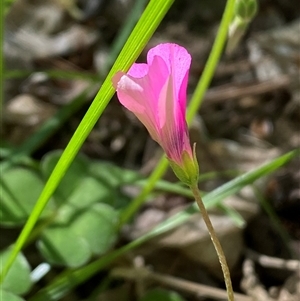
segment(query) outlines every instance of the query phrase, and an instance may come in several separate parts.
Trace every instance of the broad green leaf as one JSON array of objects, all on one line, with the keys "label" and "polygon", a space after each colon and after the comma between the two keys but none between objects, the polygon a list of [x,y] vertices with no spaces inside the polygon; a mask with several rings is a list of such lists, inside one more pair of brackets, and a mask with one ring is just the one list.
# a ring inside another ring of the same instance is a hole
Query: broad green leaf
[{"label": "broad green leaf", "polygon": [[[0,211],[0,224],[11,225],[11,226],[21,224],[25,222],[34,207],[36,201],[43,188],[44,184],[38,174],[28,169],[23,168],[19,167],[8,170],[2,175],[0,183],[0,191],[1,189],[0,200],[1,204]],[[47,215],[50,210],[48,205],[48,210],[44,211],[43,216]]]},{"label": "broad green leaf", "polygon": [[114,194],[114,190],[110,187],[101,182],[96,179],[84,174],[81,180],[70,195],[68,196],[67,200],[68,204],[72,204],[76,208],[80,209],[81,208],[85,208],[97,202],[113,203]]},{"label": "broad green leaf", "polygon": [[[137,172],[126,171],[110,163],[89,160],[86,156],[80,155],[74,160],[54,195],[57,204],[67,203],[74,205],[74,209],[79,208],[84,208],[97,202],[103,202],[119,208],[122,204],[127,204],[127,198],[126,201],[118,189],[122,183],[132,181],[137,178]],[[41,166],[44,176],[48,177],[58,160],[62,152],[60,151],[54,151],[46,155],[43,160]]]},{"label": "broad green leaf", "polygon": [[184,301],[184,299],[177,293],[176,292],[162,289],[154,289],[152,290],[147,292],[144,297],[143,297],[138,301]]},{"label": "broad green leaf", "polygon": [[69,227],[52,227],[45,230],[44,231],[37,245],[42,255],[46,258],[49,263],[60,265],[65,265],[71,267],[78,267],[82,265],[88,261],[91,255],[90,249],[85,239],[76,235]]},{"label": "broad green leaf", "polygon": [[[73,162],[70,166],[63,179],[57,189],[55,195],[55,197],[60,203],[66,201],[72,193],[77,187],[80,183],[84,176],[87,172],[89,164],[88,159],[84,156],[80,154]],[[49,177],[54,168],[58,161],[62,151],[58,150],[46,154],[42,160],[41,165],[41,170],[44,176],[45,180]]]},{"label": "broad green leaf", "polygon": [[74,232],[77,236],[81,237],[87,241],[91,250],[95,254],[102,254],[112,247],[115,242],[117,238],[117,234],[118,216],[116,212],[113,208],[108,205],[104,204],[96,204],[87,210],[83,212],[71,223],[70,227]]},{"label": "broad green leaf", "polygon": [[131,199],[121,192],[120,187],[125,184],[132,183],[141,177],[137,172],[121,168],[111,163],[99,161],[91,162],[89,170],[90,175],[99,182],[99,186],[102,192],[109,191],[109,197],[103,198],[102,202],[112,205],[116,209],[122,209],[126,207],[131,200]]},{"label": "broad green leaf", "polygon": [[25,301],[25,299],[21,298],[21,297],[14,294],[10,292],[3,290],[0,289],[0,301]]},{"label": "broad green leaf", "polygon": [[90,166],[89,171],[91,175],[98,179],[100,181],[102,181],[107,185],[113,188],[118,187],[120,184],[131,183],[142,177],[138,174],[138,173],[134,171],[121,168],[111,163],[102,161],[100,162],[93,162]]},{"label": "broad green leaf", "polygon": [[[31,282],[30,275],[31,270],[29,265],[26,259],[22,253],[19,253],[7,276],[1,286],[3,290],[16,294],[23,294],[27,292],[30,288],[32,284]],[[8,249],[0,253],[0,271],[1,271],[8,257],[11,252],[11,249]],[[7,301],[4,298],[3,301]]]}]

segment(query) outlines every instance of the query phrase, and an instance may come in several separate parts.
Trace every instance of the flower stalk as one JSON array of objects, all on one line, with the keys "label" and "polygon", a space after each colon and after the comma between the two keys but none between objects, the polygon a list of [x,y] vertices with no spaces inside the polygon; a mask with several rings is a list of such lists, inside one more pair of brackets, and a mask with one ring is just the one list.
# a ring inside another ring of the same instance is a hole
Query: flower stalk
[{"label": "flower stalk", "polygon": [[199,208],[209,233],[219,259],[221,266],[225,282],[228,298],[229,301],[234,301],[234,294],[231,281],[230,273],[224,252],[223,251],[221,244],[217,236],[206,209],[202,200],[198,187],[197,183],[195,182],[189,186],[194,196],[196,202]]}]

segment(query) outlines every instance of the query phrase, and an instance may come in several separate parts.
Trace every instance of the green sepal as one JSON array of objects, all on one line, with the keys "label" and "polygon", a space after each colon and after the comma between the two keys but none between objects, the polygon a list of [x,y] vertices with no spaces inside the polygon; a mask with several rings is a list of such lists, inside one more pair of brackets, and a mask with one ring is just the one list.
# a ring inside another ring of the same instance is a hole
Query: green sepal
[{"label": "green sepal", "polygon": [[174,173],[181,182],[187,185],[191,185],[190,177],[188,176],[183,168],[172,160],[168,158],[169,163]]},{"label": "green sepal", "polygon": [[199,172],[199,168],[196,156],[195,148],[195,144],[194,143],[193,152],[193,157],[191,157],[189,153],[187,151],[183,151],[182,156],[182,165],[177,164],[176,162],[169,158],[168,159],[170,165],[173,171],[180,181],[189,186],[194,184],[198,182]]}]

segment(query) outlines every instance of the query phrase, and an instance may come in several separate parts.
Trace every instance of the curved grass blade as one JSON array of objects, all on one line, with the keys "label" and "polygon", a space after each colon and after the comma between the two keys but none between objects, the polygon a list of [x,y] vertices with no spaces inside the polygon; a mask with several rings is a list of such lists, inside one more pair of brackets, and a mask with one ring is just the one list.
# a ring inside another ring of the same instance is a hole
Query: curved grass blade
[{"label": "curved grass blade", "polygon": [[83,143],[106,107],[114,93],[111,81],[112,77],[118,70],[127,71],[139,55],[167,12],[174,0],[158,0],[154,1],[150,1],[144,12],[138,22],[127,41],[113,66],[87,112],[71,139],[57,164],[49,178],[31,214],[15,244],[12,252],[2,271],[0,282],[2,282],[18,254],[24,245],[39,217],[75,157]]}]

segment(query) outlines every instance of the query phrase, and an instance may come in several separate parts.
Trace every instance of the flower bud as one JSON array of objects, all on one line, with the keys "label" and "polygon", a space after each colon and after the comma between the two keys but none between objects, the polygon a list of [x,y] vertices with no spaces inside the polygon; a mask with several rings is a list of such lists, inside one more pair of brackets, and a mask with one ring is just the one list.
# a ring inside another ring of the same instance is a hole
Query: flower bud
[{"label": "flower bud", "polygon": [[226,53],[228,54],[232,53],[236,48],[247,29],[251,21],[255,16],[257,12],[257,0],[237,0],[235,8],[235,16],[230,26],[229,31],[228,44],[227,42]]}]

